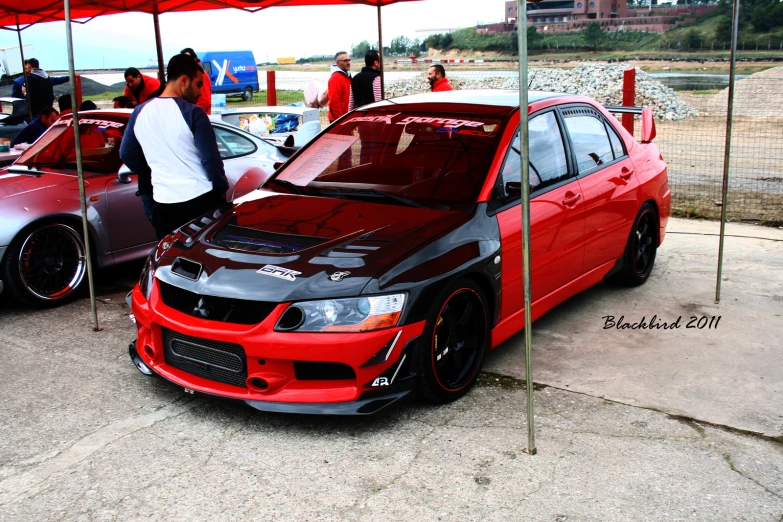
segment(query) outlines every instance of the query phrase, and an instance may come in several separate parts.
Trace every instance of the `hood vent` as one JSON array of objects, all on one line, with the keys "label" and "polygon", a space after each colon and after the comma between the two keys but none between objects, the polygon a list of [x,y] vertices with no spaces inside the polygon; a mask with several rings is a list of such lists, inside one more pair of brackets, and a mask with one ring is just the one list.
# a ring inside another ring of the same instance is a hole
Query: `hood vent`
[{"label": "hood vent", "polygon": [[321,244],[329,239],[315,237],[273,233],[247,228],[229,224],[222,229],[209,240],[213,244],[231,249],[257,253],[286,254],[297,252]]}]

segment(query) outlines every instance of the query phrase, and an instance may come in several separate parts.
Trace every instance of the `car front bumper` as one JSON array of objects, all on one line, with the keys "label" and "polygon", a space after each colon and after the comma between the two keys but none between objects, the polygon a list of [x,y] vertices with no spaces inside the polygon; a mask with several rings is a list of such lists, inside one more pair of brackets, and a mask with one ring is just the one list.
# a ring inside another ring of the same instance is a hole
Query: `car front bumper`
[{"label": "car front bumper", "polygon": [[278,305],[259,325],[239,325],[197,318],[168,307],[159,298],[155,290],[147,302],[137,286],[129,296],[138,338],[130,351],[135,364],[144,373],[142,365],[161,377],[183,387],[189,392],[198,392],[242,401],[262,411],[344,415],[373,413],[405,397],[413,389],[417,356],[417,339],[424,331],[424,322],[377,331],[356,333],[298,333],[273,331],[287,304]]}]

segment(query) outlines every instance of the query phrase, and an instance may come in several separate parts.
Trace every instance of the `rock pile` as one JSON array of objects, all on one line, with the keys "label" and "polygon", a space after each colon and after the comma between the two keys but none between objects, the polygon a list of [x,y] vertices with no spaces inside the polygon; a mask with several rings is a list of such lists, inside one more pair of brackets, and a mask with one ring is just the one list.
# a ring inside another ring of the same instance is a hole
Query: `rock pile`
[{"label": "rock pile", "polygon": [[[623,71],[628,68],[628,64],[583,64],[571,69],[545,68],[529,68],[530,89],[582,95],[590,97],[604,105],[622,105]],[[656,119],[675,120],[695,117],[699,114],[687,105],[674,91],[648,76],[644,71],[636,68],[636,92],[635,105],[640,106],[652,106]],[[518,89],[519,79],[503,71],[483,71],[479,72],[456,72],[449,76],[450,82],[455,89]],[[420,77],[393,81],[386,84],[386,90],[389,97],[401,96],[429,91],[429,85],[424,74]]]}]

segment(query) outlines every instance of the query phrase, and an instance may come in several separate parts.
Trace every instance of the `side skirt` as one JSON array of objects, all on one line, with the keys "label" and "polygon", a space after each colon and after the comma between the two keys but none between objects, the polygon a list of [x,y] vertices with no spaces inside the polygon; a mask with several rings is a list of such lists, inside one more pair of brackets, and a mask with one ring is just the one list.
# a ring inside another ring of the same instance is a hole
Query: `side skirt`
[{"label": "side skirt", "polygon": [[[559,304],[571,297],[603,281],[622,267],[622,257],[597,267],[566,285],[535,301],[532,305],[532,320],[534,321]],[[501,320],[491,332],[491,350],[496,347],[524,328],[524,307]]]}]

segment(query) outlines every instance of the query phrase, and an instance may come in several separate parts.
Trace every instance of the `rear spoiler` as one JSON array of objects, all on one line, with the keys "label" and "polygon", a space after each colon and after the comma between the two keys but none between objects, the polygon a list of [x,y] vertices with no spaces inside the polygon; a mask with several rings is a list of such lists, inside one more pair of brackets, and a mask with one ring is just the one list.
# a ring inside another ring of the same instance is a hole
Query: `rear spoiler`
[{"label": "rear spoiler", "polygon": [[621,106],[605,106],[606,110],[612,113],[630,114],[642,116],[641,137],[641,143],[650,143],[655,138],[656,134],[655,124],[651,107]]}]

